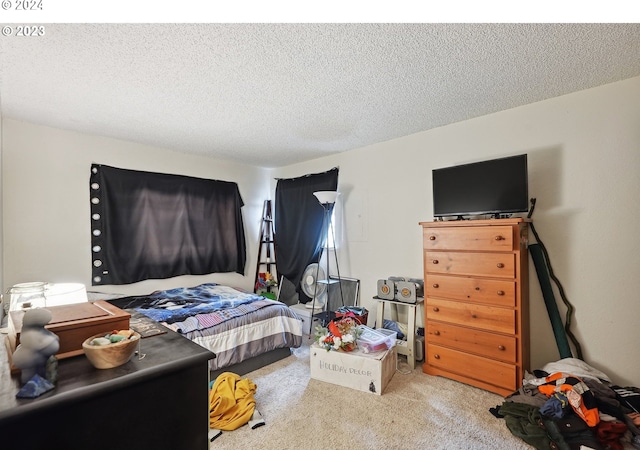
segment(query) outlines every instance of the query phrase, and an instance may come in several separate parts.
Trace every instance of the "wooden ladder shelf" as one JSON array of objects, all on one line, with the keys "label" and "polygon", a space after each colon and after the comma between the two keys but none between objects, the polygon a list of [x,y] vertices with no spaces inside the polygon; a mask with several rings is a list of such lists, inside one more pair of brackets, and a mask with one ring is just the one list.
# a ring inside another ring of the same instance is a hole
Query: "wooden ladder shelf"
[{"label": "wooden ladder shelf", "polygon": [[277,280],[276,259],[274,240],[274,231],[272,213],[271,200],[264,200],[263,210],[260,228],[260,237],[254,285],[254,292],[262,291],[271,292],[272,286],[260,287],[258,282],[261,273],[269,273],[274,280]]}]

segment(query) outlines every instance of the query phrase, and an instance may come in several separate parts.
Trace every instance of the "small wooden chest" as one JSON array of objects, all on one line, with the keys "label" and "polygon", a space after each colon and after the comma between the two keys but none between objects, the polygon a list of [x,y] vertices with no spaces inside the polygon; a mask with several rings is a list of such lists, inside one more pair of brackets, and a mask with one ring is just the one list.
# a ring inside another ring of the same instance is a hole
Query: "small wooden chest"
[{"label": "small wooden chest", "polygon": [[[85,339],[99,333],[115,330],[130,329],[130,314],[116,307],[105,301],[96,301],[69,305],[55,306],[47,308],[52,314],[52,320],[44,327],[59,336],[60,342],[60,349],[56,355],[57,359],[62,359],[83,354],[82,344]],[[13,353],[20,342],[20,334],[22,330],[22,321],[25,311],[10,311],[8,320],[9,332],[7,336],[7,347],[10,360]]]}]

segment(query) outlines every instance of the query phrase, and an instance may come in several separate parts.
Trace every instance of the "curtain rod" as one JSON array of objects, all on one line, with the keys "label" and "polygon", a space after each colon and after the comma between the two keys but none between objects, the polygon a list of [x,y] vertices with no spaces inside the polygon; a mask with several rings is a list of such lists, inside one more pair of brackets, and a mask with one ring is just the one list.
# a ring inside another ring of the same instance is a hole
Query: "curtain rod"
[{"label": "curtain rod", "polygon": [[324,172],[308,174],[303,175],[298,177],[290,178],[275,178],[273,179],[277,181],[284,180],[293,180],[299,178],[303,178],[318,175],[323,175],[335,170],[339,172],[339,166],[337,166]]}]

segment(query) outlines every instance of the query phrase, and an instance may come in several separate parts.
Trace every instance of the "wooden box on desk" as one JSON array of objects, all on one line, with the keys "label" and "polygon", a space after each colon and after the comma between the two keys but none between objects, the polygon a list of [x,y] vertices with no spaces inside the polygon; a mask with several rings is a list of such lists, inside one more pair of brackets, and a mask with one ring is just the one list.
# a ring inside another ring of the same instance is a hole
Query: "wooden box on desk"
[{"label": "wooden box on desk", "polygon": [[[104,301],[97,301],[50,307],[46,308],[52,313],[52,319],[45,328],[56,334],[60,341],[60,349],[56,355],[57,359],[62,359],[83,354],[82,344],[85,339],[99,333],[115,330],[130,329],[130,314]],[[7,336],[7,348],[10,359],[20,341],[20,334],[22,330],[22,321],[25,311],[10,311],[8,320],[9,332]]]}]

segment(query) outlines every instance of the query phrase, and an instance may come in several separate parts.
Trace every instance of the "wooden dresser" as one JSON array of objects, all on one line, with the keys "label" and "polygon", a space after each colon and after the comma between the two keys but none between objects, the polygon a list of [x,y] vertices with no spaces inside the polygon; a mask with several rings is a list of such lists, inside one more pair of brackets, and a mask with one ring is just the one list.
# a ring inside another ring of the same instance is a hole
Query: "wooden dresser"
[{"label": "wooden dresser", "polygon": [[528,258],[527,251],[528,219],[515,218],[510,219],[473,220],[422,222],[425,289],[425,336],[426,356],[422,372],[448,377],[505,396],[520,388],[525,370],[529,370]]}]

